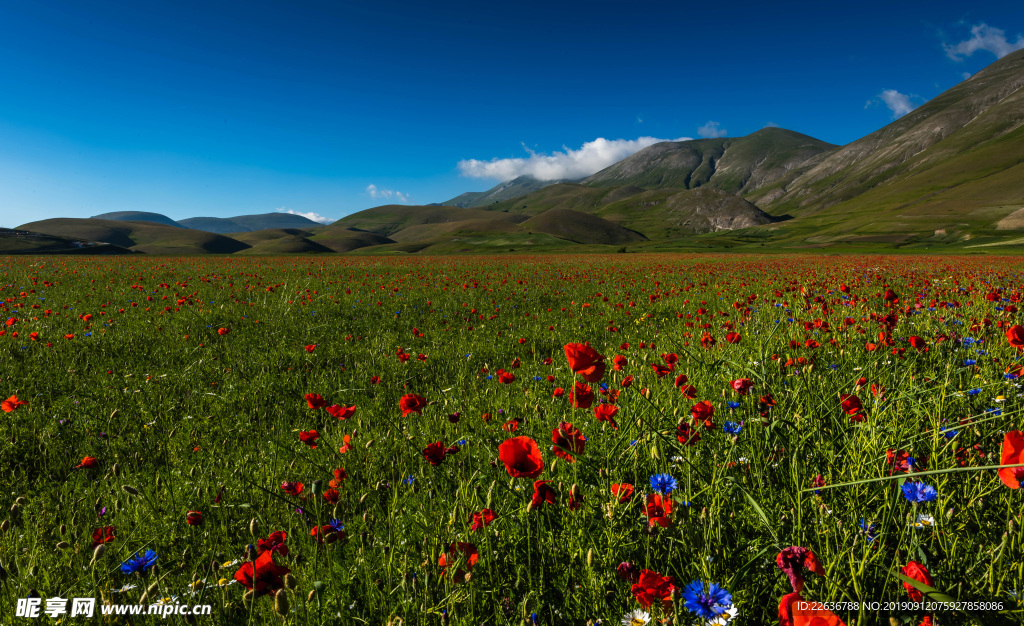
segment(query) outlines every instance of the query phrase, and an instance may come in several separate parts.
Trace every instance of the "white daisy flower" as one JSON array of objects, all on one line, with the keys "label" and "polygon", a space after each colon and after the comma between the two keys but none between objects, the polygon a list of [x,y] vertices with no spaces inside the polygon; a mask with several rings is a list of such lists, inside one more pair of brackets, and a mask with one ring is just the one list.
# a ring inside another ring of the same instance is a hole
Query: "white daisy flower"
[{"label": "white daisy flower", "polygon": [[649,614],[642,610],[638,609],[624,615],[621,621],[622,626],[644,626],[650,622],[651,618]]},{"label": "white daisy flower", "polygon": [[725,612],[714,618],[705,622],[705,626],[725,626],[734,619],[738,614],[738,608],[734,605],[729,605]]}]

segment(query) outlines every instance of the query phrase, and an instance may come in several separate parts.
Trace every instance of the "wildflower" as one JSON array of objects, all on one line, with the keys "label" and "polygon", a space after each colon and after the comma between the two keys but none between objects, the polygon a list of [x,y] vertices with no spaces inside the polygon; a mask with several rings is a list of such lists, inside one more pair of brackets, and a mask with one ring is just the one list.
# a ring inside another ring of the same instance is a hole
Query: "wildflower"
[{"label": "wildflower", "polygon": [[227,335],[230,331],[229,329],[225,328],[221,327],[223,328],[218,328],[218,329],[217,333],[222,336],[223,336]]},{"label": "wildflower", "polygon": [[290,482],[286,481],[281,484],[281,489],[290,495],[297,496],[301,494],[304,488],[303,483],[299,482]]},{"label": "wildflower", "polygon": [[716,583],[711,583],[705,593],[705,585],[699,581],[693,581],[683,589],[682,596],[684,603],[684,608],[706,620],[714,619],[723,614],[732,604],[731,594]]},{"label": "wildflower", "polygon": [[637,609],[623,616],[621,620],[622,626],[644,626],[650,622],[651,618],[650,614],[640,609]]},{"label": "wildflower", "polygon": [[303,431],[299,433],[299,438],[301,442],[307,445],[312,449],[316,449],[316,442],[320,437],[319,433],[315,430],[308,431]]},{"label": "wildflower", "polygon": [[588,382],[593,383],[599,382],[605,373],[606,368],[604,357],[586,343],[569,343],[564,346],[564,351],[570,368],[574,373],[579,374]]},{"label": "wildflower", "polygon": [[639,568],[633,562],[622,562],[615,568],[616,576],[621,580],[627,580],[635,583],[639,580],[640,572]]},{"label": "wildflower", "polygon": [[257,549],[260,554],[268,551],[280,553],[282,556],[287,557],[290,551],[285,543],[288,534],[284,531],[275,531],[266,538],[260,538],[257,542]]},{"label": "wildflower", "polygon": [[[465,563],[467,570],[471,571],[478,561],[479,557],[477,548],[473,543],[456,542],[451,543],[446,552],[442,553],[438,560],[438,564],[442,569],[441,576],[445,575],[449,567],[459,561]],[[456,571],[455,576],[456,581],[464,578],[465,571],[460,568]]]},{"label": "wildflower", "polygon": [[877,532],[878,524],[868,522],[865,518],[861,518],[858,523],[859,528],[866,536],[869,543],[873,541],[877,536]]},{"label": "wildflower", "polygon": [[419,395],[410,393],[410,394],[403,395],[399,402],[399,407],[402,412],[402,417],[406,417],[411,413],[415,412],[416,414],[421,415],[422,410],[428,405],[426,399]]},{"label": "wildflower", "polygon": [[1018,349],[1024,349],[1024,326],[1018,325],[1014,325],[1005,331],[1005,335],[1010,345]]},{"label": "wildflower", "polygon": [[[900,571],[907,577],[929,586],[935,585],[928,569],[924,565],[912,560]],[[908,582],[904,582],[903,585],[913,602],[920,602],[924,599],[922,592]]]},{"label": "wildflower", "polygon": [[842,410],[849,415],[851,420],[859,422],[864,420],[864,415],[861,411],[864,409],[860,399],[856,395],[850,394],[841,394],[840,398]]},{"label": "wildflower", "polygon": [[613,484],[611,487],[612,494],[617,497],[620,503],[626,503],[632,499],[634,491],[634,485],[627,483],[622,483],[620,484]]},{"label": "wildflower", "polygon": [[318,394],[312,393],[306,393],[304,398],[307,402],[308,407],[311,409],[319,409],[324,407],[327,405],[327,401],[323,397]]},{"label": "wildflower", "polygon": [[142,556],[137,552],[127,560],[121,564],[120,569],[124,574],[143,573],[153,566],[158,559],[158,555],[152,550],[147,550]]},{"label": "wildflower", "polygon": [[[1001,454],[1000,465],[1011,465],[1024,463],[1024,433],[1016,430],[1005,433]],[[1012,468],[1003,468],[998,471],[999,478],[1006,486],[1012,489],[1018,489],[1022,480],[1024,480],[1024,467],[1016,467]]]},{"label": "wildflower", "polygon": [[1,403],[0,402],[0,407],[4,412],[9,413],[14,411],[20,406],[27,405],[28,403],[24,401],[18,399],[16,395],[12,395]]},{"label": "wildflower", "polygon": [[690,424],[685,422],[677,425],[677,440],[684,445],[691,446],[698,442],[701,436],[699,432],[693,428]]},{"label": "wildflower", "polygon": [[440,465],[444,460],[446,453],[446,446],[441,442],[435,442],[428,445],[422,452],[423,457],[433,466]]},{"label": "wildflower", "polygon": [[742,378],[731,381],[731,387],[740,395],[747,395],[754,384],[752,380],[746,378]]},{"label": "wildflower", "polygon": [[79,469],[94,469],[98,467],[98,459],[94,457],[89,456],[85,456],[79,464],[74,468]]},{"label": "wildflower", "polygon": [[714,424],[712,420],[714,413],[714,406],[708,401],[700,401],[691,408],[691,415],[696,427],[702,422],[706,430],[714,429]]},{"label": "wildflower", "polygon": [[675,478],[669,474],[655,474],[650,477],[650,483],[653,489],[658,492],[664,494],[668,494],[677,488],[677,482]]},{"label": "wildflower", "polygon": [[805,568],[820,576],[825,576],[824,568],[814,553],[809,549],[797,546],[790,546],[781,551],[776,558],[776,565],[788,578],[794,592],[798,592],[802,590],[804,583],[802,573]]},{"label": "wildflower", "polygon": [[89,547],[94,550],[99,545],[111,542],[115,540],[115,526],[107,526],[94,529],[92,536],[92,543]]},{"label": "wildflower", "polygon": [[901,487],[904,497],[909,501],[913,503],[922,503],[936,500],[938,497],[937,490],[932,486],[921,482],[911,481],[907,481]]},{"label": "wildflower", "polygon": [[480,530],[491,524],[496,517],[492,509],[486,508],[478,512],[474,512],[469,520],[471,525],[470,528],[473,532]]},{"label": "wildflower", "polygon": [[617,355],[612,358],[613,370],[617,371],[621,371],[628,363],[628,359],[622,355]]},{"label": "wildflower", "polygon": [[267,594],[274,595],[284,586],[283,576],[291,572],[289,568],[275,564],[273,558],[273,551],[265,551],[257,557],[256,562],[246,562],[235,572],[233,579],[254,592],[256,596]]},{"label": "wildflower", "polygon": [[583,454],[586,440],[581,431],[568,422],[561,422],[552,432],[552,441],[553,445],[551,451],[557,456],[566,460],[571,463],[576,461],[573,454]]},{"label": "wildflower", "polygon": [[325,407],[325,410],[331,415],[335,417],[339,420],[344,420],[350,417],[355,413],[357,406],[353,405],[347,407],[343,405],[333,405]]},{"label": "wildflower", "polygon": [[668,496],[664,496],[660,493],[656,493],[647,495],[644,514],[647,518],[650,526],[657,524],[663,528],[667,528],[670,524],[671,504],[671,500]]},{"label": "wildflower", "polygon": [[545,502],[552,504],[556,504],[556,493],[554,489],[548,485],[549,481],[538,480],[534,482],[534,491],[531,502],[531,505],[534,509],[542,507]]},{"label": "wildflower", "polygon": [[540,450],[535,441],[529,437],[521,436],[506,440],[499,445],[499,458],[505,464],[507,472],[513,477],[520,477],[535,478],[543,472],[543,463]]},{"label": "wildflower", "polygon": [[579,382],[576,382],[570,395],[570,400],[575,408],[590,408],[593,404],[595,397],[593,390],[590,386]]},{"label": "wildflower", "polygon": [[334,477],[329,483],[330,488],[337,488],[341,486],[343,481],[348,477],[346,470],[343,468],[337,468],[333,470]]},{"label": "wildflower", "polygon": [[613,429],[618,430],[618,426],[616,421],[614,418],[617,414],[619,410],[619,407],[608,403],[600,403],[594,410],[595,417],[598,421],[602,421],[610,423]]},{"label": "wildflower", "polygon": [[637,582],[633,584],[631,590],[635,598],[644,609],[655,603],[659,603],[666,609],[672,606],[672,597],[675,591],[673,577],[664,577],[652,570],[645,569],[640,572]]},{"label": "wildflower", "polygon": [[730,434],[737,435],[741,432],[743,428],[742,423],[739,423],[731,421],[727,421],[723,426],[723,432]]},{"label": "wildflower", "polygon": [[186,515],[186,523],[191,526],[202,525],[203,521],[203,514],[199,511],[189,511]]},{"label": "wildflower", "polygon": [[305,350],[307,353],[311,353],[316,349],[317,345],[315,344],[310,344],[305,346]]}]

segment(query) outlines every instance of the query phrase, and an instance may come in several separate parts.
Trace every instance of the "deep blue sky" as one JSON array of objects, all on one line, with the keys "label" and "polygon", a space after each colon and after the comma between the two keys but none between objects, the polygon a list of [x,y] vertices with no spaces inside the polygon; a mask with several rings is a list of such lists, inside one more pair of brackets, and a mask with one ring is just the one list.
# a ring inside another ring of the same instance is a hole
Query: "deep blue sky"
[{"label": "deep blue sky", "polygon": [[[1024,43],[1024,2],[861,2],[846,8],[832,2],[611,2],[423,3],[265,2],[154,1],[0,2],[0,226],[10,227],[46,217],[82,217],[117,210],[155,211],[176,218],[262,213],[285,209],[336,218],[389,200],[423,204],[494,186],[498,180],[467,177],[459,161],[519,158],[582,147],[593,140],[698,137],[700,127],[739,137],[772,123],[842,145],[892,122],[901,93],[917,106]],[[978,51],[958,55],[948,47],[974,38]],[[576,159],[584,169],[601,158],[586,150]],[[521,163],[492,169],[517,172]]]}]

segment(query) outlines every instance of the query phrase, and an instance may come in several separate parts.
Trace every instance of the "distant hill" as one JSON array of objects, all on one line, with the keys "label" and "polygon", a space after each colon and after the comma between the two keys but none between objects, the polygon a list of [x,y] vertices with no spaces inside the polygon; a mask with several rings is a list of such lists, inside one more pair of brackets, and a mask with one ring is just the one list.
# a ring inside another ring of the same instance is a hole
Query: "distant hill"
[{"label": "distant hill", "polygon": [[76,238],[64,237],[18,229],[0,228],[0,254],[16,254],[20,255],[31,254],[84,254],[89,255],[130,254],[134,251],[122,247],[100,242],[87,241]]},{"label": "distant hill", "polygon": [[486,191],[480,192],[467,192],[440,204],[446,206],[454,206],[463,208],[482,207],[493,203],[524,195],[550,185],[566,182],[576,182],[567,180],[556,180],[542,181],[528,175],[524,175],[508,181],[503,182]]},{"label": "distant hill", "polygon": [[186,227],[168,217],[158,213],[135,211],[119,211],[117,212],[110,212],[94,216],[90,219],[97,219],[119,221],[137,221],[150,222],[182,228]]},{"label": "distant hill", "polygon": [[836,146],[796,132],[779,128],[765,128],[744,137],[703,139],[660,143],[647,147],[583,180],[583,184],[590,186],[630,185],[648,189],[709,187],[734,194],[745,195],[787,176],[794,169],[821,160],[826,155],[836,150]]},{"label": "distant hill", "polygon": [[385,205],[357,212],[335,222],[330,226],[368,231],[387,237],[408,227],[423,224],[434,224],[479,219],[487,220],[502,219],[514,222],[524,221],[528,217],[516,215],[496,215],[493,211],[471,208],[463,208],[444,206]]},{"label": "distant hill", "polygon": [[251,247],[244,243],[219,234],[139,221],[116,221],[97,219],[55,218],[21,225],[19,229],[60,237],[108,243],[135,251],[153,254],[177,254],[181,255],[204,254],[230,254]]},{"label": "distant hill", "polygon": [[179,220],[178,224],[187,228],[222,234],[255,231],[267,229],[294,228],[307,228],[321,226],[323,225],[302,216],[285,213],[276,212],[253,215],[246,215],[228,218],[204,217],[196,217]]},{"label": "distant hill", "polygon": [[879,236],[898,243],[924,238],[940,243],[972,237],[996,236],[996,231],[1024,230],[1024,220],[1007,218],[1024,208],[1024,49],[999,60],[887,126],[833,152],[792,179],[762,188],[747,197],[772,214],[790,214],[797,218],[778,226],[774,237],[804,237],[810,242],[849,241],[875,241]]}]

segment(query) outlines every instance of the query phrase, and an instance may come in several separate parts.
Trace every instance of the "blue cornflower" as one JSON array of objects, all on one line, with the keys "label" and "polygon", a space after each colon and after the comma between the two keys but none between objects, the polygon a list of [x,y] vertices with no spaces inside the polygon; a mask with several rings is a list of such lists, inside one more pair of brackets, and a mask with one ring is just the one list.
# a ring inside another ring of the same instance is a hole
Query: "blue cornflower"
[{"label": "blue cornflower", "polygon": [[330,521],[327,525],[332,529],[332,532],[340,532],[344,530],[345,527],[338,518]]},{"label": "blue cornflower", "polygon": [[1002,414],[1002,409],[996,408],[993,408],[989,409],[985,409],[985,412],[988,413],[993,414],[993,416],[1001,416]]},{"label": "blue cornflower", "polygon": [[729,401],[727,405],[729,409],[734,410],[740,407],[741,406],[739,402]]},{"label": "blue cornflower", "polygon": [[131,574],[139,572],[144,572],[150,568],[158,559],[158,555],[152,550],[147,550],[144,555],[140,556],[138,552],[121,564],[120,568],[123,574]]},{"label": "blue cornflower", "polygon": [[977,395],[981,392],[981,388],[975,388],[967,391],[968,396],[973,396]]},{"label": "blue cornflower", "polygon": [[877,533],[876,533],[878,525],[875,523],[869,523],[865,518],[861,518],[858,524],[859,528],[865,533],[869,542],[873,541],[877,537]]},{"label": "blue cornflower", "polygon": [[964,366],[972,366],[976,364],[976,361],[972,359],[966,359],[964,362]]},{"label": "blue cornflower", "polygon": [[732,604],[731,594],[716,583],[711,583],[707,592],[704,592],[704,584],[699,581],[693,581],[683,589],[682,594],[684,601],[684,607],[689,611],[695,613],[700,617],[706,620],[711,620],[724,613]]},{"label": "blue cornflower", "polygon": [[408,485],[412,485],[415,480],[415,476],[411,475],[408,476],[408,477],[403,480],[404,484]]},{"label": "blue cornflower", "polygon": [[742,431],[743,427],[741,423],[730,421],[726,421],[723,426],[723,432],[730,434],[737,435]]},{"label": "blue cornflower", "polygon": [[655,474],[650,477],[650,483],[653,489],[661,493],[666,494],[671,493],[677,486],[677,480],[669,474]]},{"label": "blue cornflower", "polygon": [[945,438],[949,439],[955,437],[960,432],[957,430],[950,430],[945,427],[941,427],[940,431],[944,436]]},{"label": "blue cornflower", "polygon": [[630,442],[630,446],[636,446],[638,442],[638,440],[631,440]]},{"label": "blue cornflower", "polygon": [[932,501],[938,498],[937,490],[933,486],[920,482],[914,482],[908,481],[902,485],[901,489],[905,498],[909,501],[915,503],[920,503]]},{"label": "blue cornflower", "polygon": [[465,446],[468,442],[468,440],[466,439],[461,439],[457,441],[457,444],[460,446]]}]

